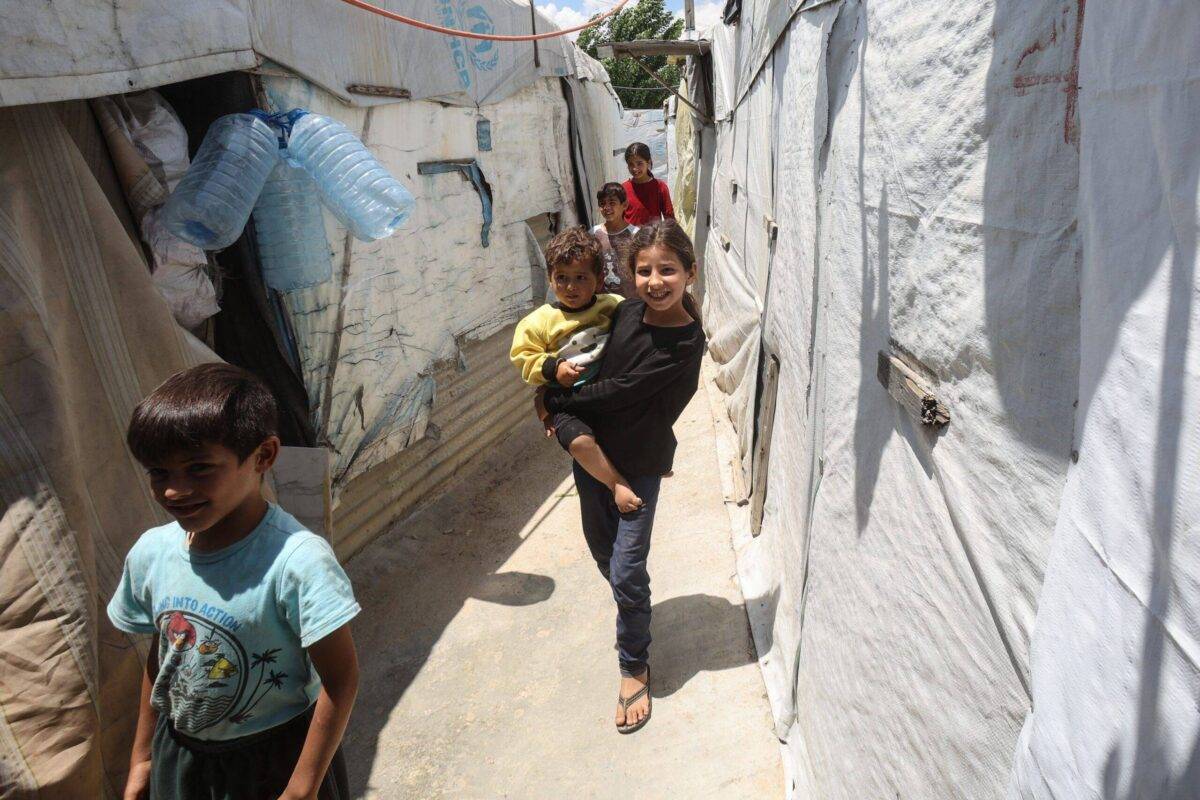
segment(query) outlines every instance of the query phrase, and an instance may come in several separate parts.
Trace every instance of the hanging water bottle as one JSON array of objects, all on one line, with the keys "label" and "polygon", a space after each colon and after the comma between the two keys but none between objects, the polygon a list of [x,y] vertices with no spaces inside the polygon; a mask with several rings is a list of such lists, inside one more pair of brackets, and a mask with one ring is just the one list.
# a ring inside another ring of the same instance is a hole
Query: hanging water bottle
[{"label": "hanging water bottle", "polygon": [[328,281],[332,276],[331,253],[326,237],[323,218],[316,187],[307,172],[280,159],[264,185],[253,213],[255,237],[263,277],[268,286],[279,291],[292,291]]},{"label": "hanging water bottle", "polygon": [[221,117],[210,126],[192,163],[164,205],[161,214],[162,221],[173,234],[203,249],[214,250],[228,247],[237,239],[243,229],[265,181],[279,159],[277,135],[260,116],[239,113]]},{"label": "hanging water bottle", "polygon": [[334,215],[355,237],[365,241],[374,241],[391,235],[410,215],[414,201],[409,191],[383,167],[352,132],[336,120],[314,113],[294,112],[290,115],[292,124],[285,157],[292,163],[302,167],[313,177],[324,203]]}]

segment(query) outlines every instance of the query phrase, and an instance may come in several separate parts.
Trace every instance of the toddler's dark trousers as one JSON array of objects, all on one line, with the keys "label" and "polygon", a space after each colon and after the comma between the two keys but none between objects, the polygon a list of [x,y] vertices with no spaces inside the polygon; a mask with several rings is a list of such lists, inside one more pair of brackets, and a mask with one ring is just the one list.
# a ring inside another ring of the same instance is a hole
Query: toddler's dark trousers
[{"label": "toddler's dark trousers", "polygon": [[650,641],[651,597],[647,561],[651,540],[651,533],[661,480],[660,475],[629,478],[630,486],[644,502],[643,508],[628,514],[620,514],[608,488],[587,473],[578,463],[574,463],[573,470],[580,501],[584,534],[591,553],[601,573],[609,584],[618,608],[616,631],[620,671],[624,676],[638,676],[646,671]]},{"label": "toddler's dark trousers", "polygon": [[[274,728],[234,740],[218,741],[198,740],[176,731],[165,714],[160,714],[152,745],[150,800],[274,800],[286,787],[304,744],[313,712],[312,706],[306,712]],[[350,800],[344,754],[339,746],[318,792],[318,800]]]}]

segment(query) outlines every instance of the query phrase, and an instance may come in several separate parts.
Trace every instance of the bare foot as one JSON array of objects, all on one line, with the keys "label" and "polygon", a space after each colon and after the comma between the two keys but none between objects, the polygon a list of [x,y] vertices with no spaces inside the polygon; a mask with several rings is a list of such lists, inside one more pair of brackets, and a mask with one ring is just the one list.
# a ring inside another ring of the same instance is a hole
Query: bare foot
[{"label": "bare foot", "polygon": [[[617,726],[623,727],[635,724],[648,715],[650,707],[649,693],[648,692],[630,704],[627,710],[618,702],[615,720]],[[619,693],[619,698],[628,698],[634,696],[643,687],[647,685],[649,672],[648,670],[638,677],[628,677],[622,676]]]},{"label": "bare foot", "polygon": [[628,484],[622,481],[617,481],[612,488],[616,505],[621,513],[629,513],[635,511],[644,505],[643,501],[636,494]]}]

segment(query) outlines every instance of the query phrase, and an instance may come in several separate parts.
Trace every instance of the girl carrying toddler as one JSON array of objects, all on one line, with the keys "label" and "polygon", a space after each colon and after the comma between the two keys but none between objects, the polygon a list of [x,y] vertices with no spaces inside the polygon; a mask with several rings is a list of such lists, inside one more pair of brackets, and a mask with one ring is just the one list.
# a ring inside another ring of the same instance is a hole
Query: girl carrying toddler
[{"label": "girl carrying toddler", "polygon": [[[538,415],[575,459],[574,477],[580,499],[583,532],[594,560],[613,593],[618,609],[616,634],[621,678],[615,722],[621,734],[636,731],[647,722],[651,713],[648,658],[651,606],[647,561],[661,478],[671,470],[677,442],[671,428],[697,390],[705,340],[694,301],[687,289],[697,278],[697,266],[691,241],[674,219],[664,219],[641,228],[634,236],[624,257],[635,281],[637,297],[617,304],[612,312],[602,360],[594,377],[582,385],[553,385],[537,396]],[[600,454],[641,502],[635,508],[621,508],[609,486],[590,468]]]}]

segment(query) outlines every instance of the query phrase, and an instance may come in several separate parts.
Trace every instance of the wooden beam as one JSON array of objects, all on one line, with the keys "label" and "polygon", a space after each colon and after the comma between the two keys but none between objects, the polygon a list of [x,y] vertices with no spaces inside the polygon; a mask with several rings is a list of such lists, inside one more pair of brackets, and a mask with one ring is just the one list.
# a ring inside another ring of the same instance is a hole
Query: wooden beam
[{"label": "wooden beam", "polygon": [[598,55],[602,58],[609,58],[625,56],[639,57],[647,56],[694,55],[704,55],[710,51],[710,43],[706,40],[639,40],[628,42],[615,42],[598,46]]},{"label": "wooden beam", "polygon": [[911,414],[921,424],[935,428],[942,428],[950,422],[950,411],[936,396],[924,378],[898,355],[881,351],[878,355],[877,370],[877,377],[890,396]]},{"label": "wooden beam", "polygon": [[387,97],[401,99],[411,99],[411,92],[406,89],[386,86],[370,85],[353,83],[346,86],[346,91],[351,94],[376,97]]},{"label": "wooden beam", "polygon": [[665,89],[670,92],[683,103],[693,110],[698,118],[706,125],[712,126],[716,123],[702,112],[698,107],[672,87],[668,86],[657,74],[635,57],[633,60],[635,64],[653,80],[658,83]]}]

